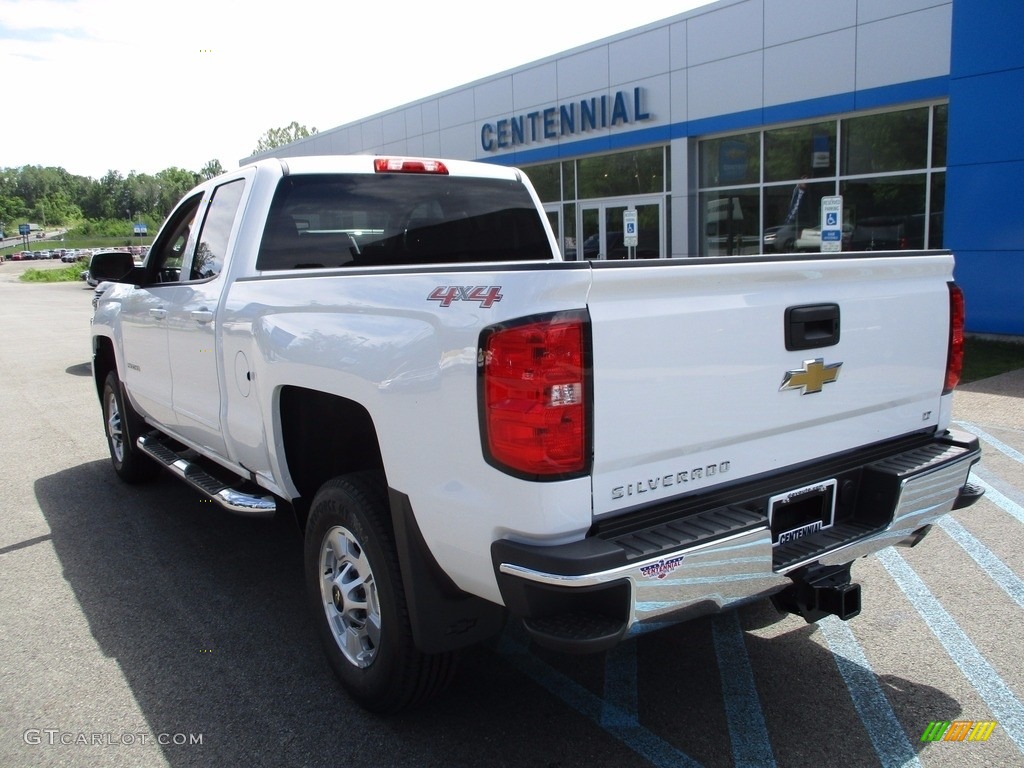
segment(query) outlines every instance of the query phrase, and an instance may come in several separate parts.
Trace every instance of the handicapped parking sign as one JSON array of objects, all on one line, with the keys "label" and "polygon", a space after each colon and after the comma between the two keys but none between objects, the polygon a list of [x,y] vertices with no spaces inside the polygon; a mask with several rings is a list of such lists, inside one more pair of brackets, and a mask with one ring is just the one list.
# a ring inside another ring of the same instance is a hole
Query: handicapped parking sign
[{"label": "handicapped parking sign", "polygon": [[837,252],[842,250],[842,210],[843,200],[842,196],[826,196],[821,199],[821,229],[820,252]]},{"label": "handicapped parking sign", "polygon": [[637,210],[625,210],[623,213],[623,220],[624,246],[629,247],[636,247],[638,244],[637,216]]}]

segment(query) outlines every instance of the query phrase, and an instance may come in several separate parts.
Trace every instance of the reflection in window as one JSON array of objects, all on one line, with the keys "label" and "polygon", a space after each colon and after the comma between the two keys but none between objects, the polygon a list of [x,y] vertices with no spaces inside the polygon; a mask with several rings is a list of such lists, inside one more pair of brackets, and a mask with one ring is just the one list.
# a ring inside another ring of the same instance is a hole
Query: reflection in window
[{"label": "reflection in window", "polygon": [[[942,248],[948,108],[946,104],[919,107],[701,140],[698,147],[700,230],[696,245],[700,255],[733,255],[750,252],[751,233],[760,232],[759,248],[768,253],[821,249],[820,204],[823,196],[841,194],[844,198],[843,249]],[[763,164],[758,160],[763,133]]]},{"label": "reflection in window", "polygon": [[576,205],[572,204],[566,204],[563,208],[563,254],[567,260],[575,260],[577,256],[576,215]]},{"label": "reflection in window", "polygon": [[562,199],[567,201],[577,199],[575,161],[567,161],[562,163]]},{"label": "reflection in window", "polygon": [[700,185],[704,187],[724,186],[737,184],[756,183],[760,180],[760,133],[749,133],[739,135],[701,141]]},{"label": "reflection in window", "polygon": [[188,279],[195,280],[212,278],[219,274],[223,266],[230,234],[244,187],[244,179],[240,179],[218,186],[213,193],[200,234],[199,239],[189,272]]},{"label": "reflection in window", "polygon": [[577,161],[578,183],[578,195],[580,199],[599,198],[665,192],[664,152],[662,147],[650,149],[584,158]]},{"label": "reflection in window", "polygon": [[944,247],[944,210],[946,173],[934,173],[931,178],[930,213],[928,222],[929,230],[928,242],[926,247],[934,249],[940,249]]},{"label": "reflection in window", "polygon": [[166,224],[151,248],[145,263],[152,278],[163,282],[173,282],[178,280],[180,268],[183,262],[190,233],[203,198],[202,194],[196,194],[178,207]]},{"label": "reflection in window", "polygon": [[843,120],[841,131],[843,139],[843,175],[854,175],[925,168],[927,164],[929,108],[922,108],[877,114]]},{"label": "reflection in window", "polygon": [[834,121],[770,130],[765,133],[764,182],[792,180],[809,177],[835,176],[835,139],[836,125]]},{"label": "reflection in window", "polygon": [[893,176],[845,182],[841,185],[841,193],[853,227],[850,245],[851,250],[865,251],[913,249],[924,248],[926,243],[925,190],[926,175]]},{"label": "reflection in window", "polygon": [[932,159],[931,163],[932,167],[945,167],[947,163],[946,157],[947,141],[948,113],[948,105],[942,104],[935,107],[932,134]]},{"label": "reflection in window", "polygon": [[709,256],[728,256],[760,253],[761,243],[759,220],[759,189],[741,189],[737,190],[723,190],[700,194],[702,254]]},{"label": "reflection in window", "polygon": [[815,242],[813,233],[805,231],[816,229],[820,232],[820,221],[821,199],[834,193],[834,182],[830,180],[826,182],[799,181],[791,185],[765,187],[764,194],[765,226],[763,242],[764,253],[791,253],[799,250],[818,249],[820,238]]},{"label": "reflection in window", "polygon": [[547,164],[531,166],[524,170],[537,192],[541,202],[556,202],[561,200],[560,191],[561,187],[560,172],[561,163],[556,162]]}]

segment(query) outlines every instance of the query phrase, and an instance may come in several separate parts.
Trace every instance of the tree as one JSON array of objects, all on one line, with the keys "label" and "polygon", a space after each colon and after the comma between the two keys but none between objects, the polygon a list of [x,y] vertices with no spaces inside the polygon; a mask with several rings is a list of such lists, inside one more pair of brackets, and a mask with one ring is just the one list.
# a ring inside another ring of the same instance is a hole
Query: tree
[{"label": "tree", "polygon": [[199,175],[204,181],[218,176],[224,172],[222,165],[218,159],[212,159],[206,163],[200,171]]},{"label": "tree", "polygon": [[319,131],[315,128],[308,128],[293,121],[289,125],[283,128],[271,128],[259,139],[257,145],[251,154],[257,154],[314,135]]},{"label": "tree", "polygon": [[159,184],[159,199],[156,211],[161,218],[167,216],[183,196],[199,181],[198,174],[181,168],[171,167],[156,173],[156,179]]}]

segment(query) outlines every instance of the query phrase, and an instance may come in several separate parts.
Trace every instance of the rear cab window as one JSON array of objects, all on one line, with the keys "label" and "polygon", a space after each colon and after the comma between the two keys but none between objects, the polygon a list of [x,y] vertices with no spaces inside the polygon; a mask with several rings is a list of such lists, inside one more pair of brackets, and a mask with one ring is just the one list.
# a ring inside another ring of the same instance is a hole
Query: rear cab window
[{"label": "rear cab window", "polygon": [[393,265],[550,260],[555,258],[539,213],[525,185],[513,180],[415,174],[327,174],[288,176],[279,182],[264,231],[256,266],[261,271]]}]

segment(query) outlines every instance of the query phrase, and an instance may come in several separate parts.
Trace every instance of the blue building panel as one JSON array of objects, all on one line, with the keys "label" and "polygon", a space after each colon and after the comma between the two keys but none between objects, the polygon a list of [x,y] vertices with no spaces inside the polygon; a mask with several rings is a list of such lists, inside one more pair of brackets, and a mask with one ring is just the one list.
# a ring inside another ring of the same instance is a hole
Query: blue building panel
[{"label": "blue building panel", "polygon": [[1024,89],[1024,48],[1018,39],[1024,27],[1024,3],[993,0],[955,0],[953,10],[945,224],[944,240],[958,257],[957,280],[963,286],[968,306],[967,331],[1024,336],[1024,223],[1019,213],[1024,206],[1024,143],[1019,132],[1024,110],[1020,95]]},{"label": "blue building panel", "polygon": [[[957,252],[961,250],[1004,252],[1019,252],[1024,250],[1024,188],[1024,161],[949,167],[947,174],[947,207],[944,226],[945,230],[944,240],[947,246]],[[1024,300],[1024,283],[1019,283],[1018,288]]]},{"label": "blue building panel", "polygon": [[[1024,159],[1024,140],[1020,128],[1024,123],[1024,68],[954,78],[950,85],[949,164],[996,163]],[[1024,18],[1021,22],[1024,32]]]},{"label": "blue building panel", "polygon": [[991,73],[1003,70],[1024,67],[1024,46],[1021,39],[1024,32],[1024,4],[1017,0],[955,0],[953,6],[953,28],[951,69],[960,77]]},{"label": "blue building panel", "polygon": [[1012,251],[976,251],[958,250],[955,278],[965,293],[967,331],[973,332],[1017,336],[1024,336],[1024,310],[1022,306],[1022,287],[1024,283],[1024,250]]}]

